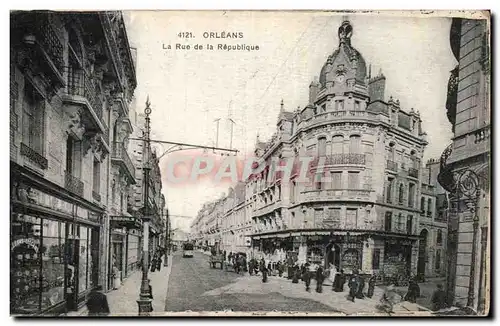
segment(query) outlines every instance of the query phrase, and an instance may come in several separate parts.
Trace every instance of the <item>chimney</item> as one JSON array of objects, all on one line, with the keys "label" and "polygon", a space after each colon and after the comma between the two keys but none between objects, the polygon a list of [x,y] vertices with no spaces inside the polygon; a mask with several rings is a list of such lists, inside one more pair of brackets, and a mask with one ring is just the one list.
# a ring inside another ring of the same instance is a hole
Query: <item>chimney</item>
[{"label": "chimney", "polygon": [[318,91],[319,85],[319,84],[316,79],[318,79],[315,77],[314,81],[312,81],[309,87],[309,103],[312,104],[313,104],[316,99]]},{"label": "chimney", "polygon": [[380,72],[379,71],[379,75],[374,77],[369,80],[369,84],[368,86],[369,90],[370,102],[373,102],[377,100],[383,101],[384,99],[385,88],[386,80],[385,76]]}]

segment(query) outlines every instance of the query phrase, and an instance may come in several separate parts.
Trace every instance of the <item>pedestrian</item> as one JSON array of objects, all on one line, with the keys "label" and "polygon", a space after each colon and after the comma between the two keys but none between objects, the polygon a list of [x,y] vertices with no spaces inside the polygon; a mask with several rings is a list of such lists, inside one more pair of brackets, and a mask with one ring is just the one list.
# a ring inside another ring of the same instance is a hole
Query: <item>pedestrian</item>
[{"label": "pedestrian", "polygon": [[349,294],[348,298],[353,302],[355,302],[355,299],[357,291],[359,284],[357,272],[357,270],[354,270],[352,275],[350,277],[348,285],[349,289]]},{"label": "pedestrian", "polygon": [[152,280],[148,279],[148,289],[149,293],[148,297],[151,299],[153,299],[153,293],[152,288],[151,281]]},{"label": "pedestrian", "polygon": [[437,285],[437,290],[433,293],[431,301],[432,303],[432,309],[433,311],[437,311],[441,309],[446,308],[446,294],[441,283]]},{"label": "pedestrian", "polygon": [[294,275],[294,266],[292,257],[290,256],[287,260],[287,279],[292,279]]},{"label": "pedestrian", "polygon": [[365,280],[362,276],[358,275],[358,286],[356,294],[356,298],[360,299],[364,299],[364,293],[363,293],[365,285]]},{"label": "pedestrian", "polygon": [[328,278],[329,280],[332,284],[332,290],[334,286],[334,283],[337,272],[335,267],[334,264],[330,263],[329,266],[329,276]]},{"label": "pedestrian", "polygon": [[336,292],[343,292],[344,290],[344,286],[346,279],[343,268],[342,270],[341,268],[340,272],[335,275],[334,285],[334,289],[332,289]]},{"label": "pedestrian", "polygon": [[96,288],[92,289],[87,300],[86,305],[88,309],[88,316],[107,316],[110,312],[107,297],[102,291],[102,286],[98,285]]},{"label": "pedestrian", "polygon": [[307,270],[307,266],[306,268],[305,264],[301,264],[300,269],[301,277],[300,277],[302,281],[305,281],[305,275]]},{"label": "pedestrian", "polygon": [[150,263],[151,268],[151,272],[155,272],[157,267],[157,257],[156,253],[155,253],[151,262]]},{"label": "pedestrian", "polygon": [[158,256],[157,261],[157,270],[160,271],[161,269],[162,261],[161,256],[161,252]]},{"label": "pedestrian", "polygon": [[278,266],[279,270],[278,270],[279,272],[279,277],[283,277],[285,267],[285,263],[284,261],[281,263],[279,263],[279,268]]},{"label": "pedestrian", "polygon": [[267,283],[268,279],[268,272],[264,259],[262,259],[261,267],[262,277],[262,281],[263,283]]},{"label": "pedestrian", "polygon": [[419,297],[420,293],[420,288],[415,278],[411,278],[409,282],[408,290],[406,295],[405,296],[404,300],[412,303],[416,303],[416,299]]},{"label": "pedestrian", "polygon": [[370,278],[368,282],[368,287],[367,296],[368,298],[372,298],[373,297],[376,281],[376,274],[373,274]]},{"label": "pedestrian", "polygon": [[253,274],[253,270],[254,268],[253,263],[253,259],[250,259],[248,263],[248,268],[250,276],[254,275]]},{"label": "pedestrian", "polygon": [[318,266],[317,270],[316,271],[316,292],[318,293],[322,293],[322,287],[324,279],[324,272],[322,266]]},{"label": "pedestrian", "polygon": [[396,301],[396,295],[397,295],[394,289],[394,284],[390,284],[386,289],[384,292],[380,301],[382,310],[388,313],[389,314],[394,313],[393,308]]},{"label": "pedestrian", "polygon": [[292,271],[292,283],[299,283],[299,279],[301,275],[301,272],[299,267],[297,264],[291,269]]}]

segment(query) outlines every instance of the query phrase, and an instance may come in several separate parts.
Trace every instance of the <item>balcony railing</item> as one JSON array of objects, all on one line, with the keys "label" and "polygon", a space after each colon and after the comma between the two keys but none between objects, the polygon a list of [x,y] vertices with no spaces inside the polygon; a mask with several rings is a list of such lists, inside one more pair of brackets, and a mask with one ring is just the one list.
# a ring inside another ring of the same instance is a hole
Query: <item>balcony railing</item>
[{"label": "balcony railing", "polygon": [[66,172],[65,175],[65,188],[71,192],[78,195],[83,197],[84,189],[84,183],[80,180],[77,178]]},{"label": "balcony railing", "polygon": [[115,142],[113,147],[113,151],[112,160],[119,162],[122,164],[129,176],[129,178],[135,182],[135,168],[126,150],[123,145],[123,143]]},{"label": "balcony railing", "polygon": [[391,171],[397,172],[398,170],[398,164],[396,162],[389,160],[387,160],[387,169]]},{"label": "balcony railing", "polygon": [[51,60],[60,73],[64,72],[63,71],[63,45],[55,31],[50,19],[50,15],[42,15],[35,18],[36,24],[33,28],[37,36],[37,40],[41,46],[48,55]]},{"label": "balcony railing", "polygon": [[331,201],[348,199],[351,200],[369,200],[371,190],[363,189],[328,189],[324,190],[314,190],[303,192],[303,201],[307,202],[316,201]]},{"label": "balcony railing", "polygon": [[[359,165],[365,165],[365,154],[349,153],[343,154],[335,154],[329,155],[324,157],[324,165],[346,165],[350,164]],[[318,166],[320,158],[316,158],[312,161],[311,166],[314,167]]]},{"label": "balcony railing", "polygon": [[115,34],[115,29],[111,20],[116,14],[116,12],[101,12],[100,15],[102,25],[104,30],[104,34],[109,43],[109,48],[113,62],[115,63],[117,70],[118,79],[120,84],[123,84],[124,69],[122,61],[120,55],[120,50]]},{"label": "balcony railing", "polygon": [[67,72],[67,94],[72,95],[81,96],[87,99],[93,110],[96,115],[103,126],[106,126],[103,119],[103,103],[99,96],[99,92],[97,91],[92,78],[86,74],[84,70],[79,69],[71,67],[66,67],[65,69]]},{"label": "balcony railing", "polygon": [[417,178],[419,177],[419,170],[414,168],[409,168],[408,170],[408,174],[410,177]]},{"label": "balcony railing", "polygon": [[21,155],[26,157],[31,161],[35,163],[42,169],[47,169],[48,165],[48,160],[43,156],[36,151],[31,148],[27,145],[23,143],[21,143],[20,149],[20,153]]},{"label": "balcony railing", "polygon": [[101,195],[98,193],[100,192],[92,191],[92,195],[93,199],[99,202],[101,201]]}]

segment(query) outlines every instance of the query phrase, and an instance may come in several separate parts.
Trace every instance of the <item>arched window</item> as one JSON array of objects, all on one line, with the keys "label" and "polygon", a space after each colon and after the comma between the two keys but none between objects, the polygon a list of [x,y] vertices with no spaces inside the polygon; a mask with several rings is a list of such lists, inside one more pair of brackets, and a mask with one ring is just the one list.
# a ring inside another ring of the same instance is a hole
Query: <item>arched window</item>
[{"label": "arched window", "polygon": [[326,155],[326,137],[323,136],[318,138],[318,157],[325,157]]},{"label": "arched window", "polygon": [[437,233],[436,243],[439,245],[441,245],[443,240],[442,237],[442,231],[440,230],[438,230]]},{"label": "arched window", "polygon": [[402,183],[399,185],[399,189],[398,196],[399,204],[403,204],[404,198],[404,185]]},{"label": "arched window", "polygon": [[351,135],[349,139],[349,152],[352,153],[360,153],[361,151],[361,137],[358,135]]},{"label": "arched window", "polygon": [[427,200],[427,216],[430,217],[432,216],[432,200],[433,199],[429,198]]},{"label": "arched window", "polygon": [[342,154],[343,152],[343,136],[341,135],[337,135],[333,137],[332,142],[332,154]]},{"label": "arched window", "polygon": [[421,215],[425,215],[425,198],[423,197],[421,197],[420,207],[421,211]]}]

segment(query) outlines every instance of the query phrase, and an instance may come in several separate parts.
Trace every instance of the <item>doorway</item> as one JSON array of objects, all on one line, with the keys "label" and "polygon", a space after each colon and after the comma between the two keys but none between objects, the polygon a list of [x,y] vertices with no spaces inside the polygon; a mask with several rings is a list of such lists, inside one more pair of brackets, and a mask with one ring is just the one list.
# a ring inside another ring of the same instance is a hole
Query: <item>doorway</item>
[{"label": "doorway", "polygon": [[422,282],[425,278],[426,262],[426,250],[427,244],[428,232],[425,228],[424,230],[422,230],[420,234],[419,245],[418,255],[417,272],[417,276]]},{"label": "doorway", "polygon": [[340,246],[334,243],[329,243],[326,248],[325,261],[325,269],[329,269],[330,264],[332,264],[335,266],[336,270],[340,270]]}]

